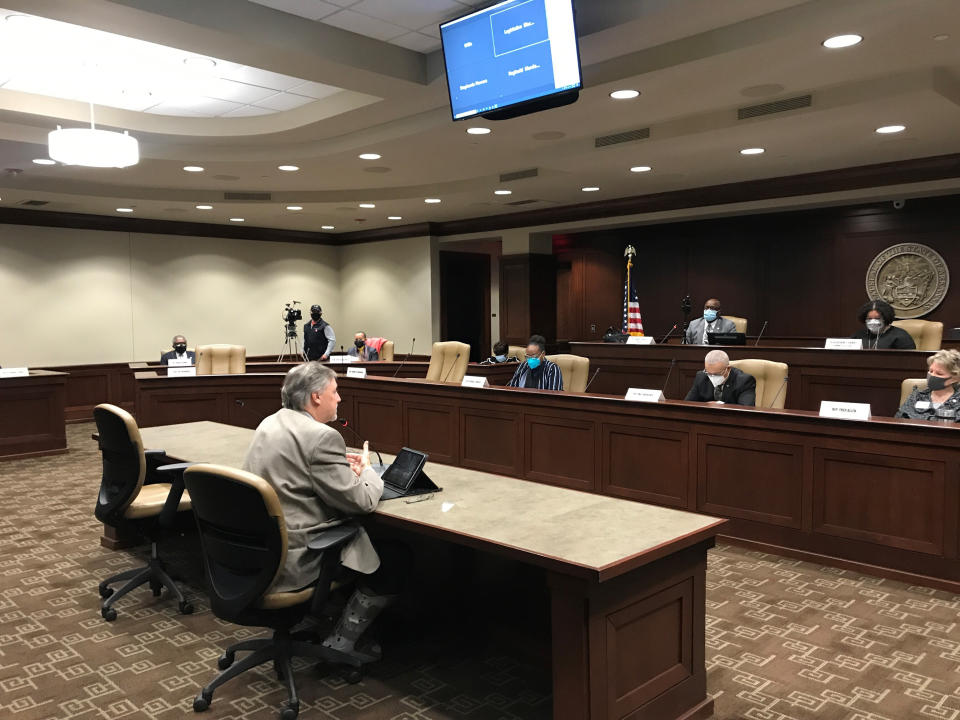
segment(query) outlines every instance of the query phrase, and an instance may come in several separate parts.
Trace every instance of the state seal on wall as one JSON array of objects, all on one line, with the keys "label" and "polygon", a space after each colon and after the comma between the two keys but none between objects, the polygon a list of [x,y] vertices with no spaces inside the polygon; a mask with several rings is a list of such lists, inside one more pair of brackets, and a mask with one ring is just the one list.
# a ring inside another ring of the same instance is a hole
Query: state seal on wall
[{"label": "state seal on wall", "polygon": [[889,303],[894,309],[898,318],[916,318],[930,313],[944,300],[949,287],[949,271],[946,263],[941,255],[926,245],[914,243],[901,243],[887,248],[876,256],[868,267],[866,275],[866,293],[871,300],[881,299]]}]

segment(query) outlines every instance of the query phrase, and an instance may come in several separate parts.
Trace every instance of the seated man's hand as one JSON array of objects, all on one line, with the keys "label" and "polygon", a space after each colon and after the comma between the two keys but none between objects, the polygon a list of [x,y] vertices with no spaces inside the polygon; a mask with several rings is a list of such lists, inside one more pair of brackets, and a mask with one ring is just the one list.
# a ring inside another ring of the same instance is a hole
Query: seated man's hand
[{"label": "seated man's hand", "polygon": [[358,476],[360,475],[363,469],[362,456],[354,453],[347,453],[346,456],[349,462],[351,470]]}]

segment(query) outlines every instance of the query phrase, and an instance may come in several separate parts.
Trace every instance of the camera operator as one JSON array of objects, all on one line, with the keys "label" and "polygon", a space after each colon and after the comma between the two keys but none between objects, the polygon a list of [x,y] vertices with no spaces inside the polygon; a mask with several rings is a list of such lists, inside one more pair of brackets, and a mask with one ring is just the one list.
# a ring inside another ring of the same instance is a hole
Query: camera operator
[{"label": "camera operator", "polygon": [[311,321],[305,324],[303,329],[304,335],[304,343],[303,350],[308,360],[316,360],[327,361],[335,348],[336,340],[334,330],[329,324],[322,320],[322,310],[320,306],[315,304],[310,308]]}]

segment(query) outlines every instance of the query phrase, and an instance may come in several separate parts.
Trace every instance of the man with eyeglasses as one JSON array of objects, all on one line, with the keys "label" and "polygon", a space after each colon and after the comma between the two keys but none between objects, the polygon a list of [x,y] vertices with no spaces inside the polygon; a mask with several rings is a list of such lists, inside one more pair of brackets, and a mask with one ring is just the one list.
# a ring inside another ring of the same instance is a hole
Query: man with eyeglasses
[{"label": "man with eyeglasses", "polygon": [[532,335],[529,340],[526,349],[525,355],[507,386],[547,390],[563,391],[563,381],[561,369],[554,363],[545,358],[545,338],[541,335]]},{"label": "man with eyeglasses", "polygon": [[756,405],[756,382],[754,377],[730,366],[727,353],[720,350],[712,350],[705,357],[703,371],[698,372],[685,400],[692,401],[752,406]]}]

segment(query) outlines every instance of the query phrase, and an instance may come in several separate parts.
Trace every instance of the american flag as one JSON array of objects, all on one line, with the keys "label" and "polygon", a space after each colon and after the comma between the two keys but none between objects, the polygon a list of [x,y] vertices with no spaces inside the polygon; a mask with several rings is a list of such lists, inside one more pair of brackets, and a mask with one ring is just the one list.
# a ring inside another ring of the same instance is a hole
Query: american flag
[{"label": "american flag", "polygon": [[642,321],[637,293],[634,285],[631,270],[633,265],[630,258],[628,258],[627,265],[627,271],[624,289],[622,331],[624,333],[637,336],[644,336]]}]

